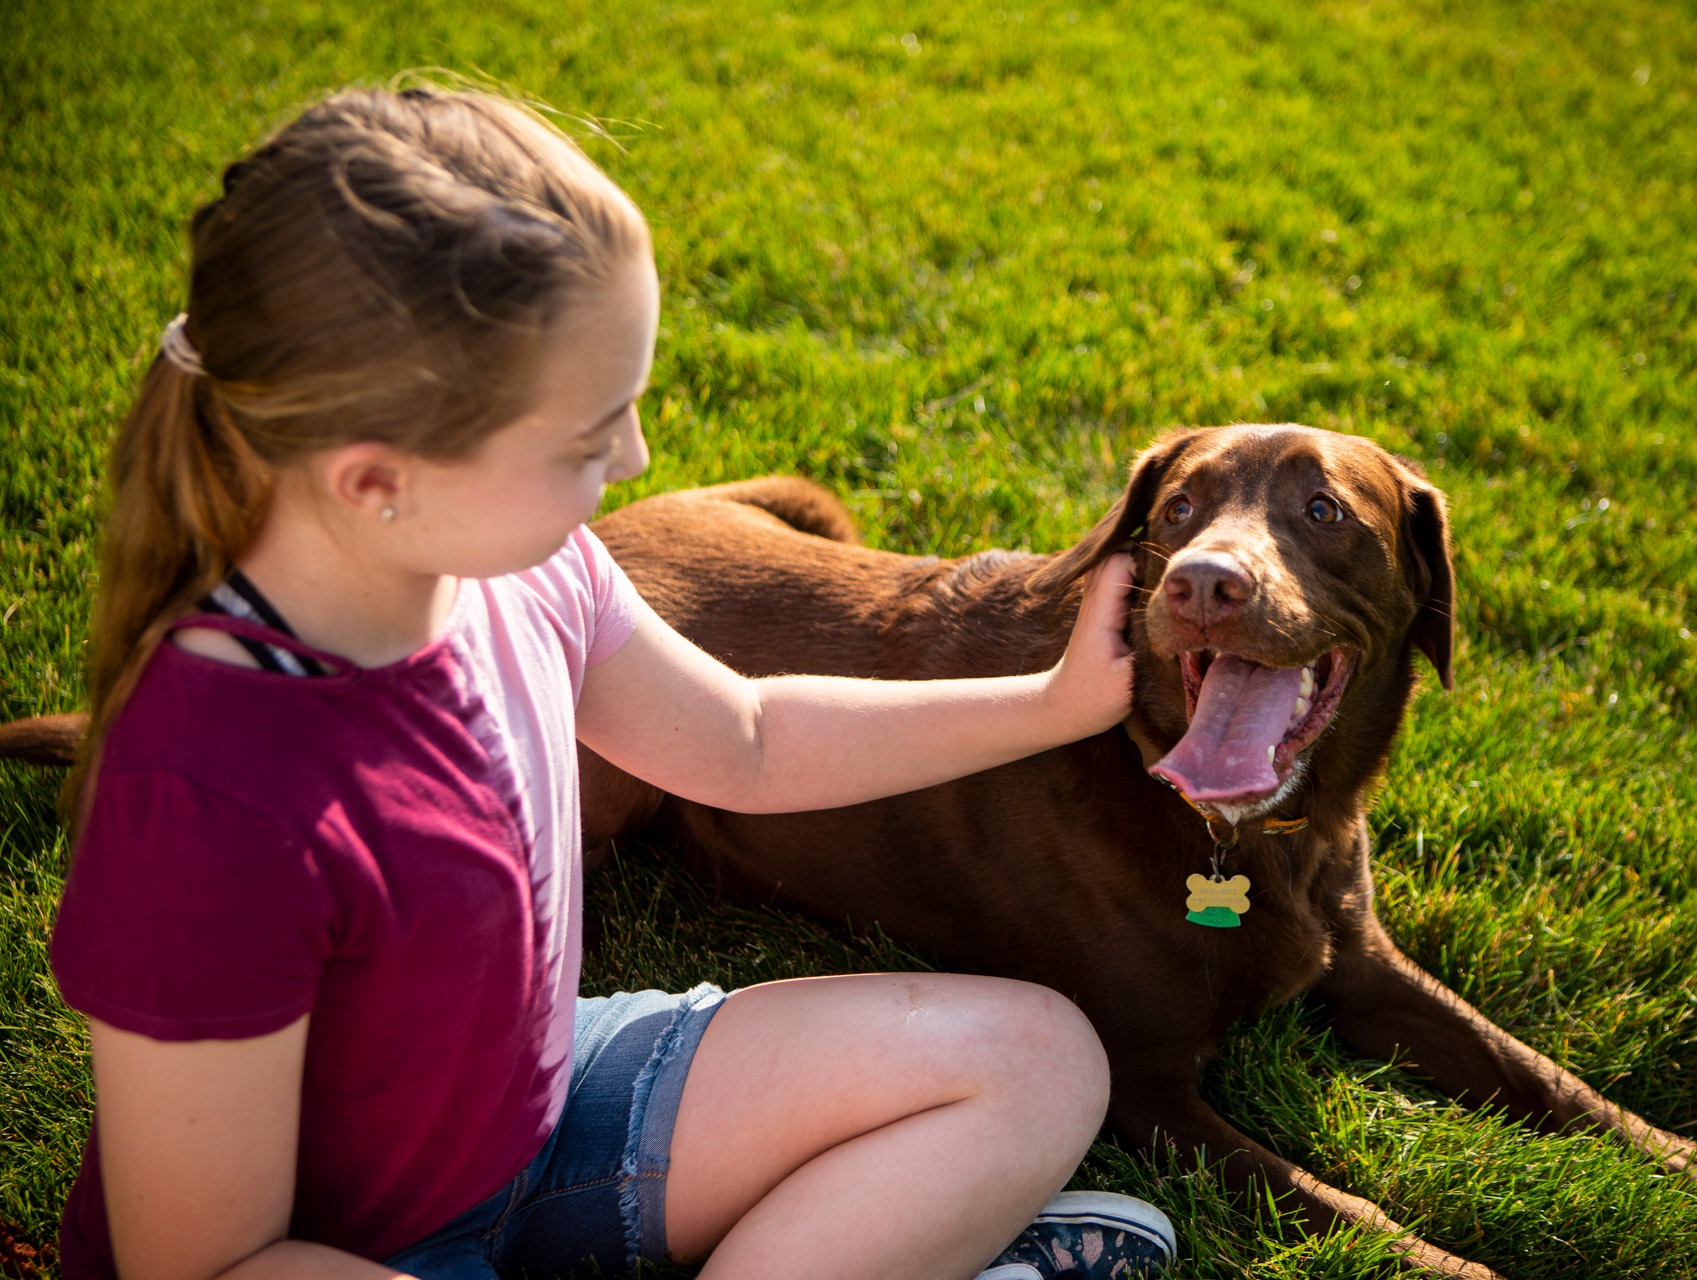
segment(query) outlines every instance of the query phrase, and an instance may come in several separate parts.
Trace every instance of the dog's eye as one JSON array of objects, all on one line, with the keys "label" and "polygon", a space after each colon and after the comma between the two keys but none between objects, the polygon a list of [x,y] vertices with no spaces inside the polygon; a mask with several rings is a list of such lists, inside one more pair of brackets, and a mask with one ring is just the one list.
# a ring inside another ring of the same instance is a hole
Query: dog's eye
[{"label": "dog's eye", "polygon": [[1332,499],[1324,495],[1315,495],[1308,504],[1307,512],[1311,519],[1319,523],[1337,523],[1343,519],[1342,508]]},{"label": "dog's eye", "polygon": [[1163,512],[1163,518],[1170,524],[1179,524],[1189,519],[1193,512],[1192,504],[1185,496],[1179,495],[1171,499],[1166,505]]}]

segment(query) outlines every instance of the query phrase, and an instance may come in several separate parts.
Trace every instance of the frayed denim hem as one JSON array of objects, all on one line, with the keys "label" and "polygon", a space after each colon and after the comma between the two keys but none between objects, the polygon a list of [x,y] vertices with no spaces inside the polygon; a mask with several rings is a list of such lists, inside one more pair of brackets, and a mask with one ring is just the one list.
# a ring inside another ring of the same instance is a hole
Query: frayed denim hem
[{"label": "frayed denim hem", "polygon": [[633,1082],[625,1151],[620,1167],[619,1210],[624,1232],[627,1266],[634,1269],[639,1260],[660,1261],[665,1260],[665,1191],[671,1141],[687,1071],[665,1071],[666,1066],[681,1055],[686,1064],[691,1060],[712,1016],[727,994],[712,984],[701,984],[686,993],[674,1016],[655,1043],[652,1054]]}]

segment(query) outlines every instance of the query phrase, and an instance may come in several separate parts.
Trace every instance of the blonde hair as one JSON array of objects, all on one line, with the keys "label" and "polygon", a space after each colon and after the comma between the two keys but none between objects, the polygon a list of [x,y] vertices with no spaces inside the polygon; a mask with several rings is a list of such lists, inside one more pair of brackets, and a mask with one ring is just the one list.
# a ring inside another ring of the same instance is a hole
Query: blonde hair
[{"label": "blonde hair", "polygon": [[262,527],[276,470],[326,447],[373,439],[437,459],[460,458],[527,407],[542,334],[583,292],[605,282],[632,252],[648,250],[648,230],[635,206],[575,145],[534,110],[491,94],[420,86],[401,91],[348,89],[315,104],[224,173],[222,196],[196,211],[191,224],[192,274],[183,333],[205,366],[202,377],[160,355],[154,359],[115,441],[109,468],[111,508],[90,635],[88,735],[63,797],[73,820],[109,728],[171,623],[227,575]]}]

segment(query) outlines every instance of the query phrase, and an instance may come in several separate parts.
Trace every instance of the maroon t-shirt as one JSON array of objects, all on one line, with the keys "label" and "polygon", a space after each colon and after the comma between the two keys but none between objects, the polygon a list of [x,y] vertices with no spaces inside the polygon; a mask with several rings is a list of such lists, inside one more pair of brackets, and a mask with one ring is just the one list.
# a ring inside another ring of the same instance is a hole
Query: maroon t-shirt
[{"label": "maroon t-shirt", "polygon": [[[633,627],[635,592],[589,531],[581,529],[551,561],[520,576],[461,584],[445,636],[405,660],[370,670],[319,654],[333,674],[306,678],[229,665],[162,644],[107,738],[93,802],[78,839],[53,939],[53,966],[66,1003],[116,1027],[166,1041],[246,1038],[277,1031],[309,1013],[292,1236],[379,1259],[424,1236],[494,1191],[526,1164],[558,1120],[569,1080],[572,1012],[579,977],[581,852],[572,710],[587,666],[617,650]],[[61,1222],[61,1257],[66,1280],[114,1276],[94,1138]],[[211,624],[285,644],[256,624],[225,619]]]}]

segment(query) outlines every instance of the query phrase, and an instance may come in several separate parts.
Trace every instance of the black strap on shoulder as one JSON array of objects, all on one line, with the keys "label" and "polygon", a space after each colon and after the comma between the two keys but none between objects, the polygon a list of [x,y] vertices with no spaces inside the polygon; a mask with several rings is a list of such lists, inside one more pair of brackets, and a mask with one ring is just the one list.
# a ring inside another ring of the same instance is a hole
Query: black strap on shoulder
[{"label": "black strap on shoulder", "polygon": [[256,617],[270,627],[292,638],[298,638],[293,630],[270,602],[241,570],[235,568],[227,579],[228,585],[251,606]]},{"label": "black strap on shoulder", "polygon": [[[288,637],[298,639],[295,633],[272,604],[243,572],[236,568],[220,588],[203,597],[199,604],[204,611],[238,617],[247,616]],[[329,674],[320,662],[309,656],[295,653],[251,637],[232,634],[232,638],[248,652],[262,669],[280,674],[318,676]],[[231,597],[219,598],[224,593],[222,588],[227,588],[239,604],[231,608]]]}]

